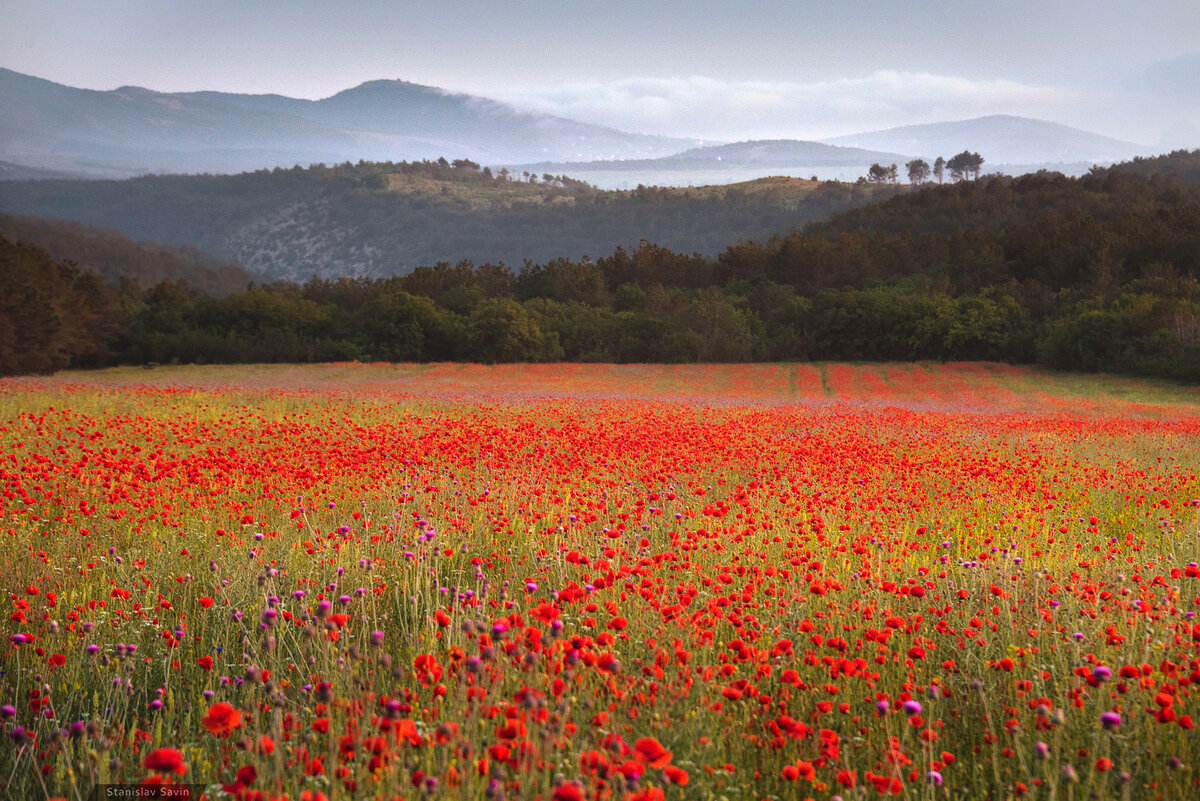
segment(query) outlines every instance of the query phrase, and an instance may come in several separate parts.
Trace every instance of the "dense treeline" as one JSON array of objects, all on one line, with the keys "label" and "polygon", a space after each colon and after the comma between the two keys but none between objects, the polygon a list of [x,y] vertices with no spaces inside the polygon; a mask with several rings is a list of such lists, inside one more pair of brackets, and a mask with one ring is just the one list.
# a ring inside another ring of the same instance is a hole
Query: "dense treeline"
[{"label": "dense treeline", "polygon": [[427,162],[365,163],[268,170],[236,175],[161,175],[125,180],[0,182],[0,209],[15,213],[80,222],[119,230],[136,239],[196,247],[273,279],[303,280],[313,275],[384,277],[441,261],[508,262],[605,255],[621,244],[633,248],[643,238],[674,249],[714,256],[737,239],[761,239],[904,190],[900,188],[776,178],[733,186],[602,191],[563,175],[493,172],[465,160]]},{"label": "dense treeline", "polygon": [[30,245],[14,243],[0,236],[0,375],[23,373],[48,373],[69,366],[87,366],[106,362],[115,355],[107,348],[115,338],[119,324],[119,300],[116,292],[94,271],[82,271],[72,265],[55,261],[43,250]]},{"label": "dense treeline", "polygon": [[[1047,173],[926,188],[763,243],[738,242],[716,257],[689,255],[645,242],[597,260],[556,259],[511,269],[502,264],[443,263],[394,277],[271,283],[219,298],[173,281],[145,289],[128,281],[99,316],[112,320],[111,329],[75,355],[76,363],[377,360],[586,361],[907,360],[915,359],[1037,361],[1059,368],[1133,373],[1200,381],[1200,190],[1168,168],[1196,157],[1181,153],[1156,171],[1109,169],[1074,180]],[[87,277],[56,266],[68,288]]]},{"label": "dense treeline", "polygon": [[1156,174],[1174,175],[1190,185],[1200,185],[1200,149],[1191,151],[1177,150],[1170,153],[1151,157],[1136,157],[1131,161],[1116,165],[1113,170],[1147,177]]},{"label": "dense treeline", "polygon": [[222,296],[244,289],[253,277],[238,264],[211,256],[191,247],[171,247],[152,242],[135,242],[123,233],[66,220],[49,220],[0,212],[0,235],[13,242],[20,241],[45,249],[56,260],[70,262],[82,268],[96,270],[111,284],[118,284],[122,278],[138,280],[143,286],[151,286],[165,280],[186,281],[190,286],[210,294]]}]

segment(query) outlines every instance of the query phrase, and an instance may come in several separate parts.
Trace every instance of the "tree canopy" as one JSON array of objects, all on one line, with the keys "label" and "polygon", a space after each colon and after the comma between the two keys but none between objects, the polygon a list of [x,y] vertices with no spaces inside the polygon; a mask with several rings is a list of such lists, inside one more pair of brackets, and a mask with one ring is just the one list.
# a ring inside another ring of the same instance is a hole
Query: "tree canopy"
[{"label": "tree canopy", "polygon": [[952,180],[957,181],[967,178],[977,180],[980,174],[984,160],[979,154],[968,151],[964,151],[952,157],[946,163],[946,167],[950,168]]},{"label": "tree canopy", "polygon": [[930,174],[930,166],[924,159],[915,159],[907,162],[905,166],[910,183],[914,186],[920,186],[927,180]]}]

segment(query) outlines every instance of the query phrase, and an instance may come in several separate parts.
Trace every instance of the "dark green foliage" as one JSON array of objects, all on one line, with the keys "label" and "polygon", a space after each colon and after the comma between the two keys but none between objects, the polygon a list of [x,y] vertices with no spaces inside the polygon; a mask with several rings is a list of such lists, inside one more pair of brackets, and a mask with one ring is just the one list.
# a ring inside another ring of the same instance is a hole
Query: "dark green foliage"
[{"label": "dark green foliage", "polygon": [[978,179],[984,160],[979,154],[968,151],[964,151],[946,161],[945,166],[950,169],[952,180],[956,181],[966,179]]},{"label": "dark green foliage", "polygon": [[83,271],[72,265],[54,260],[45,251],[30,245],[14,243],[0,236],[0,376],[24,373],[49,373],[68,366],[85,366],[96,363],[109,354],[105,345],[112,339],[117,296],[96,273]]},{"label": "dark green foliage", "polygon": [[477,305],[467,322],[467,342],[475,361],[486,363],[506,362],[556,361],[561,359],[563,352],[556,335],[548,336],[542,332],[535,317],[517,301],[509,298],[486,298]]},{"label": "dark green foliage", "polygon": [[1136,157],[1131,162],[1121,163],[1105,170],[1096,170],[1097,173],[1118,172],[1138,175],[1144,177],[1155,175],[1166,175],[1175,176],[1191,186],[1200,185],[1200,149],[1192,151],[1177,150],[1167,154],[1154,157]]}]

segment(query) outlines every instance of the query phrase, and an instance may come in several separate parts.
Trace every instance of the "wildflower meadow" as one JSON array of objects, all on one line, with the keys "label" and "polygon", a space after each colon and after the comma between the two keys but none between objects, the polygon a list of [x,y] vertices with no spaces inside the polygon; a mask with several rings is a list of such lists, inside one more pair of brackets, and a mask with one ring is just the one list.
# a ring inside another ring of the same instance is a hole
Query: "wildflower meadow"
[{"label": "wildflower meadow", "polygon": [[507,799],[647,801],[662,799],[1185,799],[1200,796],[1200,535],[1200,392],[1148,382],[1051,374],[1000,365],[345,365],[124,369],[0,381],[0,577],[4,632],[0,652],[0,785],[3,797],[87,799],[104,783],[196,785],[209,799]]}]

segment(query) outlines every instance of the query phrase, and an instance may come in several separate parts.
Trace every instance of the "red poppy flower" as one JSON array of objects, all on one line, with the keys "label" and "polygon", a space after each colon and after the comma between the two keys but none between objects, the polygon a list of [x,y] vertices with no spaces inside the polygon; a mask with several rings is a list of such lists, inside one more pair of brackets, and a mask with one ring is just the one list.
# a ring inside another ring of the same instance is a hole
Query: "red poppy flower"
[{"label": "red poppy flower", "polygon": [[673,765],[668,765],[663,770],[665,778],[674,785],[681,786],[687,786],[690,778],[687,771]]},{"label": "red poppy flower", "polygon": [[186,774],[187,767],[181,752],[172,748],[161,748],[151,752],[145,757],[143,764],[146,769],[160,773],[174,773],[180,775]]},{"label": "red poppy flower", "polygon": [[582,801],[586,798],[580,786],[576,784],[568,782],[563,784],[556,788],[552,796],[552,801]]},{"label": "red poppy flower", "polygon": [[662,768],[671,762],[672,753],[668,750],[656,739],[652,737],[643,737],[636,741],[634,747],[634,757],[652,768]]},{"label": "red poppy flower", "polygon": [[242,715],[240,711],[227,702],[218,702],[209,708],[208,713],[201,720],[204,727],[211,733],[222,738],[226,737],[242,725]]}]

